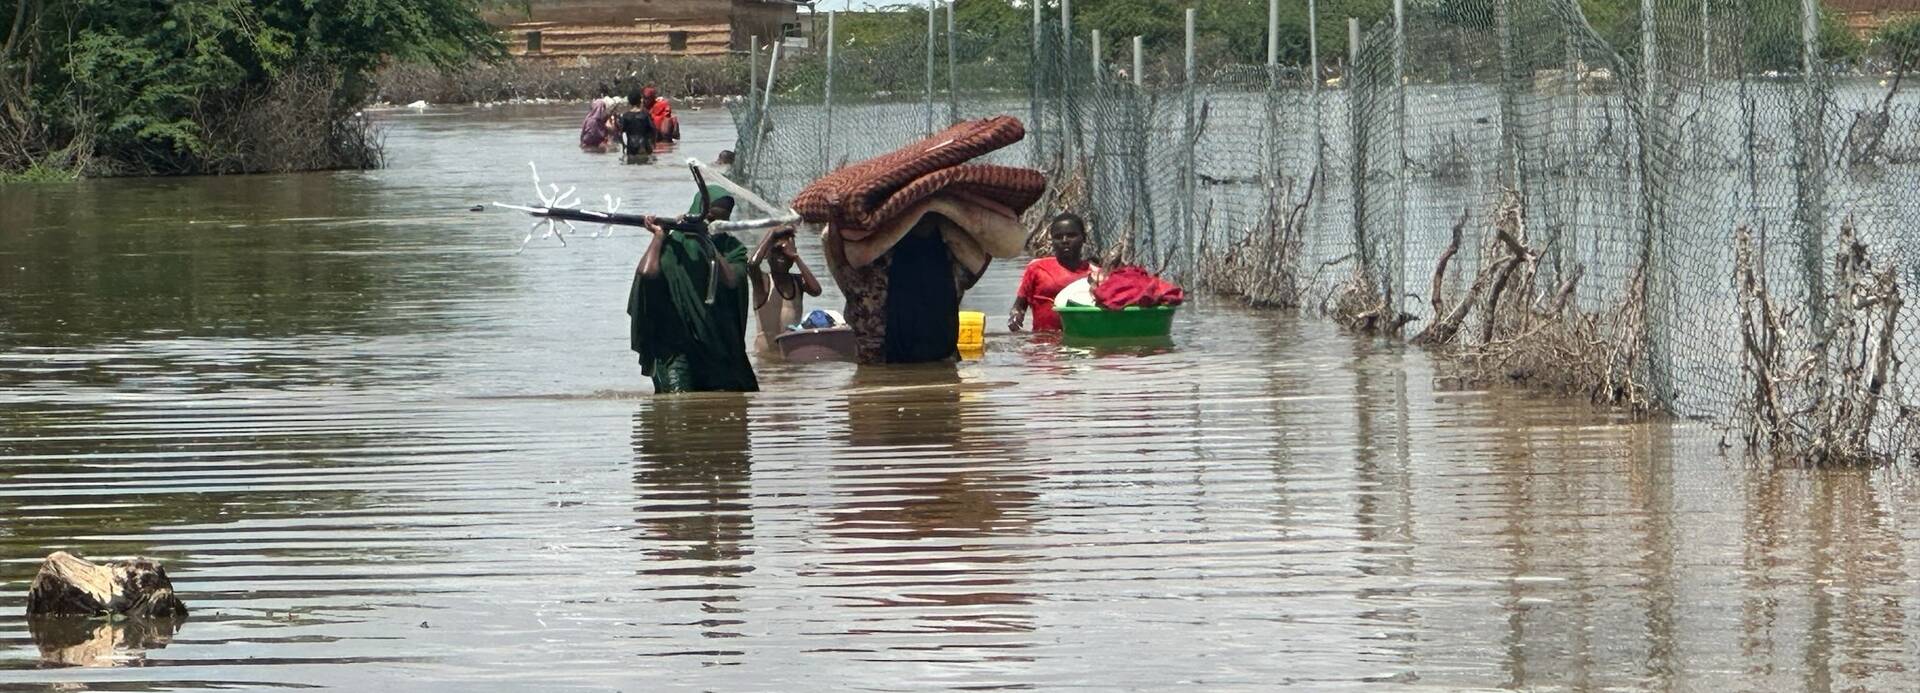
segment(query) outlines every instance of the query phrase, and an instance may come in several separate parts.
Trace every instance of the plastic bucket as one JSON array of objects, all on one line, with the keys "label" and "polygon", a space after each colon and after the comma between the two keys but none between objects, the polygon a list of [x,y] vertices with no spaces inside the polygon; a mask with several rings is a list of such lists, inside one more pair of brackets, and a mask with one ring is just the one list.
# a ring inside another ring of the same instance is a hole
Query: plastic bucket
[{"label": "plastic bucket", "polygon": [[963,352],[977,352],[982,350],[984,346],[985,313],[970,311],[960,311],[958,315],[959,326],[958,333],[957,348]]},{"label": "plastic bucket", "polygon": [[1165,337],[1170,336],[1172,321],[1177,309],[1173,306],[1129,307],[1117,311],[1085,306],[1057,306],[1056,310],[1062,319],[1064,337],[1080,340],[1135,339]]}]

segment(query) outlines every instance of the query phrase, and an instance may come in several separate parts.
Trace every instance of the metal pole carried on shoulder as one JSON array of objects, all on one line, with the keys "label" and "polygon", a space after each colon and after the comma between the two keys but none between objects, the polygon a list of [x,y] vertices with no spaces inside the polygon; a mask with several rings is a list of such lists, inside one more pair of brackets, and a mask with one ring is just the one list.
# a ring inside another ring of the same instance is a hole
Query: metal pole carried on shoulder
[{"label": "metal pole carried on shoulder", "polygon": [[[708,182],[727,190],[732,197],[754,208],[766,216],[736,221],[708,221],[703,214],[661,217],[618,212],[621,199],[609,195],[603,196],[607,209],[600,211],[579,208],[574,186],[562,192],[556,184],[548,184],[543,188],[536,166],[530,162],[536,195],[542,201],[537,205],[521,205],[494,201],[496,207],[525,212],[536,219],[520,246],[520,252],[534,239],[534,232],[545,226],[546,231],[540,238],[552,237],[566,245],[566,234],[579,232],[572,222],[600,223],[603,231],[596,237],[609,236],[615,226],[647,227],[650,220],[667,232],[693,234],[706,249],[712,262],[719,262],[718,253],[710,238],[710,233],[760,230],[793,225],[800,221],[800,215],[792,210],[777,207],[696,159],[689,159],[687,163],[697,186],[701,210],[707,209],[712,203]],[[716,294],[717,271],[710,271],[706,302],[712,304]]]}]

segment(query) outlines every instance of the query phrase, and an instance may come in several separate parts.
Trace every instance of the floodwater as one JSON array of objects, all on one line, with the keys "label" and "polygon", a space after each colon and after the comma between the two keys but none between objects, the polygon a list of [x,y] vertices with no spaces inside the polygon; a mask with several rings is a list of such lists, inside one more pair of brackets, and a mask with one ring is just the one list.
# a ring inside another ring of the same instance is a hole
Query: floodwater
[{"label": "floodwater", "polygon": [[[1920,493],[1910,472],[1776,470],[1721,452],[1719,433],[1696,423],[1633,422],[1574,403],[1444,387],[1444,373],[1418,352],[1346,337],[1321,324],[1201,300],[1182,313],[1173,350],[1088,353],[994,330],[985,359],[942,369],[760,364],[765,393],[652,398],[626,345],[624,302],[640,236],[537,241],[515,256],[526,219],[471,205],[531,199],[528,159],[548,181],[625,198],[624,209],[684,210],[692,190],[683,169],[626,166],[572,149],[579,108],[527,107],[386,113],[391,168],[374,172],[147,180],[0,189],[0,690],[272,688],[524,690],[1349,689],[1914,690],[1920,670]],[[194,615],[174,632],[100,623],[36,637],[21,614],[37,559],[61,548],[99,559],[143,554],[163,560]],[[682,154],[709,158],[732,137],[722,112],[688,112]],[[966,302],[1002,323],[1018,265],[998,264]]]}]

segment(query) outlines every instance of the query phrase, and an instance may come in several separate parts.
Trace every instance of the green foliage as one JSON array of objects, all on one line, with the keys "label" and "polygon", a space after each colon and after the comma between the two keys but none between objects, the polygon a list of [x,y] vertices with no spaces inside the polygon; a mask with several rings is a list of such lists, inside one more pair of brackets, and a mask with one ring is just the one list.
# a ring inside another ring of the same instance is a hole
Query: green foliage
[{"label": "green foliage", "polygon": [[[1794,73],[1802,71],[1804,60],[1803,21],[1800,2],[1796,0],[1751,0],[1733,9],[1747,20],[1746,43],[1746,67],[1748,71]],[[1838,14],[1829,9],[1823,9],[1818,20],[1818,59],[1830,63],[1848,62],[1858,57],[1864,52],[1864,44],[1847,29]]]},{"label": "green foliage", "polygon": [[68,182],[75,180],[78,176],[77,171],[37,163],[21,170],[12,172],[0,171],[0,184],[22,184]]},{"label": "green foliage", "polygon": [[349,115],[369,93],[371,72],[391,59],[451,66],[477,56],[500,55],[500,47],[473,0],[177,0],[162,3],[90,0],[44,3],[33,0],[0,1],[0,16],[12,17],[22,1],[32,3],[30,45],[4,66],[13,106],[31,111],[55,141],[92,137],[99,158],[122,172],[203,172],[211,160],[209,122],[218,121],[222,109],[242,108],[270,90],[275,80],[290,71],[318,71],[327,78],[315,83],[336,85],[325,113],[286,114],[311,121],[300,126],[323,132]]},{"label": "green foliage", "polygon": [[1910,70],[1920,64],[1920,17],[1911,17],[1894,21],[1881,28],[1873,38],[1875,52],[1885,59],[1892,68],[1898,70]]}]

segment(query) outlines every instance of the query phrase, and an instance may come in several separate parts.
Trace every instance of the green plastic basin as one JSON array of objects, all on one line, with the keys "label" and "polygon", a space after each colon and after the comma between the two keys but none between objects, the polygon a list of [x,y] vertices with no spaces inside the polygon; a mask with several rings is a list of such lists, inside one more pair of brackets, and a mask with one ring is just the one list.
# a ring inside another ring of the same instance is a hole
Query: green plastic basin
[{"label": "green plastic basin", "polygon": [[1107,310],[1096,307],[1080,306],[1057,306],[1056,310],[1061,317],[1064,336],[1071,339],[1133,339],[1163,337],[1169,336],[1176,307],[1172,306],[1140,307],[1128,307],[1121,310]]}]

